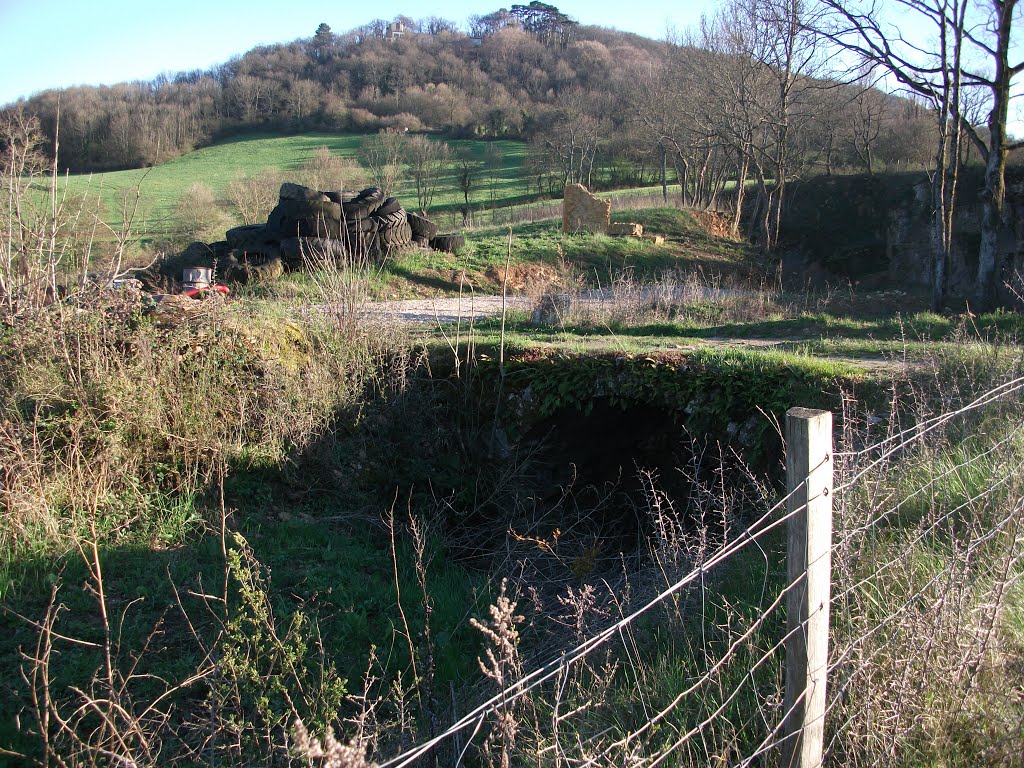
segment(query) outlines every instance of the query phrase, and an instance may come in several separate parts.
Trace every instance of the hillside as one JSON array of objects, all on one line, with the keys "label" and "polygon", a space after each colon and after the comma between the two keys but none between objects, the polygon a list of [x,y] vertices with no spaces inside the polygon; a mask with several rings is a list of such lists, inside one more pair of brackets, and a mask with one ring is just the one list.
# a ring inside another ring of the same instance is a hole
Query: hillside
[{"label": "hillside", "polygon": [[[178,203],[193,184],[206,185],[229,213],[235,214],[232,204],[224,198],[229,184],[238,177],[264,177],[269,179],[294,180],[301,177],[303,164],[310,160],[319,148],[326,147],[332,156],[349,162],[345,178],[329,179],[334,186],[360,187],[368,178],[357,162],[359,143],[364,137],[353,134],[316,132],[283,136],[268,134],[250,134],[240,135],[188,153],[151,168],[72,175],[68,177],[67,190],[73,195],[101,196],[103,203],[103,216],[109,223],[119,220],[118,206],[126,191],[133,196],[137,188],[141,194],[140,221],[149,233],[173,232],[176,225],[173,214]],[[501,206],[510,204],[528,193],[530,184],[525,172],[525,147],[522,142],[503,140],[497,141],[453,140],[449,143],[453,151],[472,158],[476,172],[471,193],[471,204]],[[453,164],[441,175],[433,207],[442,210],[464,201]],[[412,180],[403,175],[396,190],[402,198],[416,202]]]},{"label": "hillside", "polygon": [[[181,72],[147,82],[45,91],[6,110],[22,109],[40,120],[40,150],[51,154],[60,114],[60,168],[79,172],[149,167],[230,137],[266,131],[284,136],[315,132],[375,133],[380,130],[427,131],[453,138],[526,140],[530,146],[530,167],[539,184],[555,190],[571,180],[597,189],[641,185],[657,176],[665,162],[670,180],[686,186],[686,195],[701,204],[714,199],[726,181],[753,171],[736,156],[733,136],[741,127],[727,125],[730,70],[750,66],[763,93],[752,92],[749,116],[753,135],[776,123],[771,97],[772,64],[754,51],[732,50],[711,28],[686,45],[656,41],[619,31],[556,20],[557,33],[504,10],[470,19],[468,35],[458,23],[435,18],[418,22],[402,16],[336,34],[326,23],[308,38],[258,47],[206,71]],[[800,73],[786,108],[800,114],[786,129],[799,172],[928,162],[932,121],[919,104],[858,86],[840,86],[816,70]],[[768,132],[751,158],[771,156],[776,138]]]}]

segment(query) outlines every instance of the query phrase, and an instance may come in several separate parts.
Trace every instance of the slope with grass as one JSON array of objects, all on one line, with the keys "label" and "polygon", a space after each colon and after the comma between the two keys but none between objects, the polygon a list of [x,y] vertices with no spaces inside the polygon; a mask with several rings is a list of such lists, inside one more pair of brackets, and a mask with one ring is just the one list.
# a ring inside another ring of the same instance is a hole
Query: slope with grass
[{"label": "slope with grass", "polygon": [[[181,197],[193,183],[206,184],[220,197],[235,174],[254,174],[268,169],[286,174],[298,173],[303,163],[310,159],[318,148],[325,147],[342,158],[356,158],[363,136],[350,134],[313,133],[289,136],[257,134],[239,136],[187,154],[151,168],[72,176],[67,179],[68,190],[75,194],[101,195],[106,204],[108,221],[115,222],[119,219],[118,206],[122,196],[140,189],[142,217],[150,229],[167,232],[167,219]],[[453,150],[469,152],[483,166],[487,156],[499,158],[491,170],[481,170],[470,193],[473,204],[504,205],[529,196],[529,181],[524,172],[525,146],[522,142],[502,140],[491,141],[454,140],[449,142]],[[435,204],[438,208],[457,207],[463,198],[453,169],[441,178]],[[415,202],[415,189],[411,181],[405,180],[399,185],[398,194],[413,206]]]}]

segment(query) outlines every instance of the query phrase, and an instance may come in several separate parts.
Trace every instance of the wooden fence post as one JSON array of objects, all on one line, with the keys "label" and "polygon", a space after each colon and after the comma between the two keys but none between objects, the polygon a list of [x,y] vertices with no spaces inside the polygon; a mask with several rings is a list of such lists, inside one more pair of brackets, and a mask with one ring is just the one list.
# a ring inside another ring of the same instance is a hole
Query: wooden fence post
[{"label": "wooden fence post", "polygon": [[820,768],[823,755],[829,625],[833,473],[832,416],[831,412],[793,407],[786,415],[787,512],[792,514],[788,523],[788,584],[795,584],[787,596],[788,635],[786,640],[784,713],[788,713],[783,725],[782,764],[785,768]]}]

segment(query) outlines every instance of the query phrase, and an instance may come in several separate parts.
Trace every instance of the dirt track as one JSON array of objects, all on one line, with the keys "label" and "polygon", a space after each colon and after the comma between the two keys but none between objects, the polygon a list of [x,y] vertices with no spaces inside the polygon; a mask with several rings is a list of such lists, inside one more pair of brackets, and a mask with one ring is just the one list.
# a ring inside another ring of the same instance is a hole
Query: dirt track
[{"label": "dirt track", "polygon": [[[369,304],[363,310],[366,316],[405,324],[425,326],[499,316],[502,310],[502,296],[448,297],[380,302]],[[743,349],[788,349],[797,339],[790,338],[760,338],[710,337],[698,343],[669,344],[668,348],[685,352],[701,346]],[[873,371],[894,370],[903,366],[900,362],[878,357],[854,357],[835,355],[828,358]],[[528,296],[514,295],[506,298],[506,307],[511,310],[530,311],[537,305],[537,299]],[[597,304],[615,299],[607,291],[593,291],[573,298],[577,306],[581,303]]]},{"label": "dirt track", "polygon": [[[461,298],[455,297],[381,302],[369,304],[363,310],[368,317],[390,319],[398,322],[420,324],[449,323],[472,318],[476,319],[500,315],[502,310],[502,296],[467,296]],[[533,306],[533,299],[525,296],[508,296],[506,302],[507,309],[528,310]]]}]

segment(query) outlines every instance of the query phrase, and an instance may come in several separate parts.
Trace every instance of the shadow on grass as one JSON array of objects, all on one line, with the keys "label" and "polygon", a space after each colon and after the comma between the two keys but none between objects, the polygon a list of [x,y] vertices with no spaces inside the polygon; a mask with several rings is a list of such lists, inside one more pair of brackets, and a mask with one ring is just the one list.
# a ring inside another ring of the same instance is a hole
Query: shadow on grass
[{"label": "shadow on grass", "polygon": [[[338,412],[332,425],[281,466],[257,466],[238,459],[232,463],[224,483],[228,549],[234,548],[233,533],[241,534],[270,580],[268,593],[279,633],[287,632],[298,611],[318,625],[312,635],[353,692],[358,690],[372,646],[378,648],[387,676],[409,670],[408,650],[401,637],[390,537],[380,518],[395,494],[404,499],[412,490],[411,478],[425,467],[411,467],[403,477],[393,473],[384,446],[366,456],[366,442],[354,434],[356,415]],[[225,566],[219,522],[218,488],[212,488],[205,499],[196,502],[197,515],[178,539],[164,543],[131,533],[132,520],[105,536],[99,547],[107,609],[120,650],[115,661],[122,670],[134,666],[133,655],[142,656],[133,674],[154,676],[133,682],[136,701],[148,701],[164,690],[162,681],[184,680],[198,669],[222,627]],[[17,672],[38,644],[38,629],[30,623],[44,618],[53,586],[60,584],[57,600],[63,607],[56,630],[66,636],[99,645],[93,647],[56,641],[53,668],[55,689],[63,696],[72,685],[87,691],[93,675],[102,670],[104,631],[87,564],[78,550],[25,553],[2,566],[6,592],[0,612],[0,663],[7,672],[0,684],[0,745],[23,753],[38,749],[38,741],[30,735],[29,690]],[[433,633],[440,639],[433,651],[439,691],[477,673],[478,633],[467,624],[470,615],[484,615],[489,592],[481,577],[449,559],[444,542],[436,535],[429,541],[427,583],[431,599]],[[414,570],[414,556],[408,535],[401,532],[396,543],[402,602],[415,641],[423,632],[424,612]],[[176,718],[200,717],[210,688],[203,683],[174,695]],[[237,611],[239,591],[234,583],[229,590],[231,610]],[[413,411],[417,406],[391,402],[388,407]],[[417,497],[412,508],[422,510],[426,502]],[[404,505],[399,503],[396,515],[402,525]],[[318,652],[311,640],[308,654]]]}]

